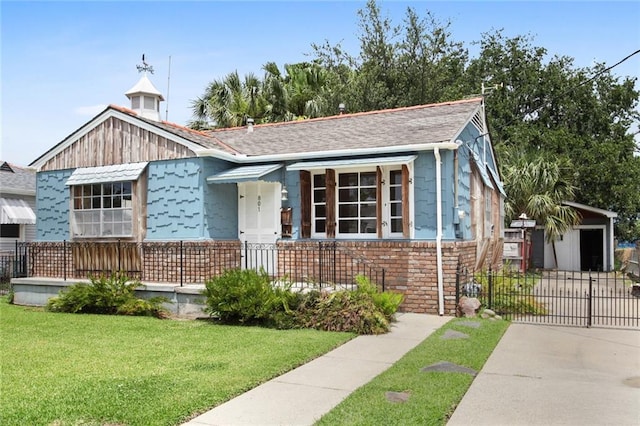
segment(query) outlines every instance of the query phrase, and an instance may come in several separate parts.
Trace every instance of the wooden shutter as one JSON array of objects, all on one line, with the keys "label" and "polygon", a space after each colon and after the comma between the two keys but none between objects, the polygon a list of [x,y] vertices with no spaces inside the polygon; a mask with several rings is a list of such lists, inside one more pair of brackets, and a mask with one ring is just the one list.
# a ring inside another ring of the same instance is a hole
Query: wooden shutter
[{"label": "wooden shutter", "polygon": [[410,237],[410,229],[409,225],[410,221],[409,207],[410,199],[409,173],[409,169],[407,165],[402,165],[402,219],[403,237],[408,238]]},{"label": "wooden shutter", "polygon": [[383,208],[382,201],[382,181],[383,179],[382,170],[380,167],[376,167],[376,222],[377,238],[383,238],[382,221],[382,212]]},{"label": "wooden shutter", "polygon": [[335,208],[336,202],[336,185],[335,170],[331,169],[326,169],[325,173],[326,173],[325,183],[326,187],[326,234],[327,238],[335,238],[336,220]]},{"label": "wooden shutter", "polygon": [[300,195],[301,203],[300,207],[301,217],[301,238],[310,238],[311,234],[311,175],[309,171],[301,170],[300,173]]}]

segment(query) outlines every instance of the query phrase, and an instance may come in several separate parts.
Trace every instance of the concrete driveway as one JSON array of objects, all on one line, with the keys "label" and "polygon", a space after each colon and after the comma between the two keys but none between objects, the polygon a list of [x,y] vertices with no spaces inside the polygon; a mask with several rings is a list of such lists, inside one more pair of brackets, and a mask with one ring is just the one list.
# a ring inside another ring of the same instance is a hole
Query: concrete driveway
[{"label": "concrete driveway", "polygon": [[448,423],[448,426],[473,425],[640,425],[640,330],[581,328],[520,324],[512,324],[476,378]]}]

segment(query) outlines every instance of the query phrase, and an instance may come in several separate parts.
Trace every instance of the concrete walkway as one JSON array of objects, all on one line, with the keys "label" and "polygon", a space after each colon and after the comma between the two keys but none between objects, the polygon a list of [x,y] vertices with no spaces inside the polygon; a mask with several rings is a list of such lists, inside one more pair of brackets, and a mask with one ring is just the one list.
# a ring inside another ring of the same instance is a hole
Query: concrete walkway
[{"label": "concrete walkway", "polygon": [[512,324],[474,381],[446,426],[489,425],[640,425],[640,331],[633,330],[557,327],[537,325]]},{"label": "concrete walkway", "polygon": [[330,352],[300,367],[261,385],[197,417],[185,424],[189,426],[218,425],[222,426],[243,425],[311,425],[323,415],[329,411],[356,389],[368,382],[388,368],[451,318],[419,314],[399,313],[390,333],[377,336],[359,336]]}]

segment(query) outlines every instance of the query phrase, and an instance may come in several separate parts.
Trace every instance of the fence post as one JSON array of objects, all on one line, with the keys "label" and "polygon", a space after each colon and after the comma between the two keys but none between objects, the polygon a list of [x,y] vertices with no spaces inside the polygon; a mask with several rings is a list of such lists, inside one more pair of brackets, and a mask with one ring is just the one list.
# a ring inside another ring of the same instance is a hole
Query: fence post
[{"label": "fence post", "polygon": [[460,297],[460,291],[459,286],[460,282],[461,266],[459,261],[456,268],[455,285],[455,306],[457,307],[459,303]]},{"label": "fence post", "polygon": [[183,240],[180,240],[180,244],[179,248],[180,252],[180,285],[182,288],[183,284],[183,275],[184,263]]},{"label": "fence post", "polygon": [[118,239],[116,248],[117,248],[118,269],[118,273],[121,273],[122,271],[122,258],[121,241],[122,240]]},{"label": "fence post", "polygon": [[592,302],[593,298],[592,294],[593,288],[591,275],[591,271],[589,268],[589,288],[587,312],[587,328],[590,328],[592,324]]},{"label": "fence post", "polygon": [[66,281],[67,277],[67,241],[65,240],[63,240],[63,280]]},{"label": "fence post", "polygon": [[384,293],[385,289],[385,277],[386,269],[383,268],[382,271],[382,290]]},{"label": "fence post", "polygon": [[493,310],[492,306],[493,292],[493,272],[491,268],[492,267],[489,267],[488,272],[488,308]]},{"label": "fence post", "polygon": [[248,241],[246,240],[245,239],[244,244],[245,269],[248,269]]},{"label": "fence post", "polygon": [[322,272],[323,268],[323,264],[322,260],[323,254],[322,252],[323,246],[321,241],[319,241],[318,251],[319,267],[319,288],[321,291],[322,287],[322,277],[323,273]]}]

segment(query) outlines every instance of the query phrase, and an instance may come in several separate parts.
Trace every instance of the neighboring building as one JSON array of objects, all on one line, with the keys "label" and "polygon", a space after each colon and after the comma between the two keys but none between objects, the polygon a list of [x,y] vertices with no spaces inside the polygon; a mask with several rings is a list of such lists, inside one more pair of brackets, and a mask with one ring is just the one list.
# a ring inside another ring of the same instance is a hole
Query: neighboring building
[{"label": "neighboring building", "polygon": [[30,241],[35,240],[36,230],[36,217],[34,212],[36,205],[35,201],[36,189],[36,173],[34,169],[22,167],[0,160],[0,252],[15,252],[15,242]]},{"label": "neighboring building", "polygon": [[614,220],[618,213],[573,202],[566,201],[562,204],[572,207],[578,211],[581,217],[580,224],[574,227],[554,242],[557,261],[557,264],[554,257],[552,244],[546,242],[544,229],[536,228],[532,235],[532,266],[537,268],[554,269],[565,271],[614,271]]},{"label": "neighboring building", "polygon": [[44,244],[66,241],[132,241],[141,243],[198,242],[202,241],[272,243],[285,247],[317,240],[335,240],[343,247],[387,269],[387,287],[406,293],[405,311],[450,313],[455,310],[455,271],[459,261],[469,268],[501,263],[503,202],[505,196],[485,121],[483,99],[477,98],[452,102],[204,132],[197,131],[159,120],[162,96],[145,75],[127,94],[132,109],[110,106],[30,164],[37,169],[37,241]]}]

